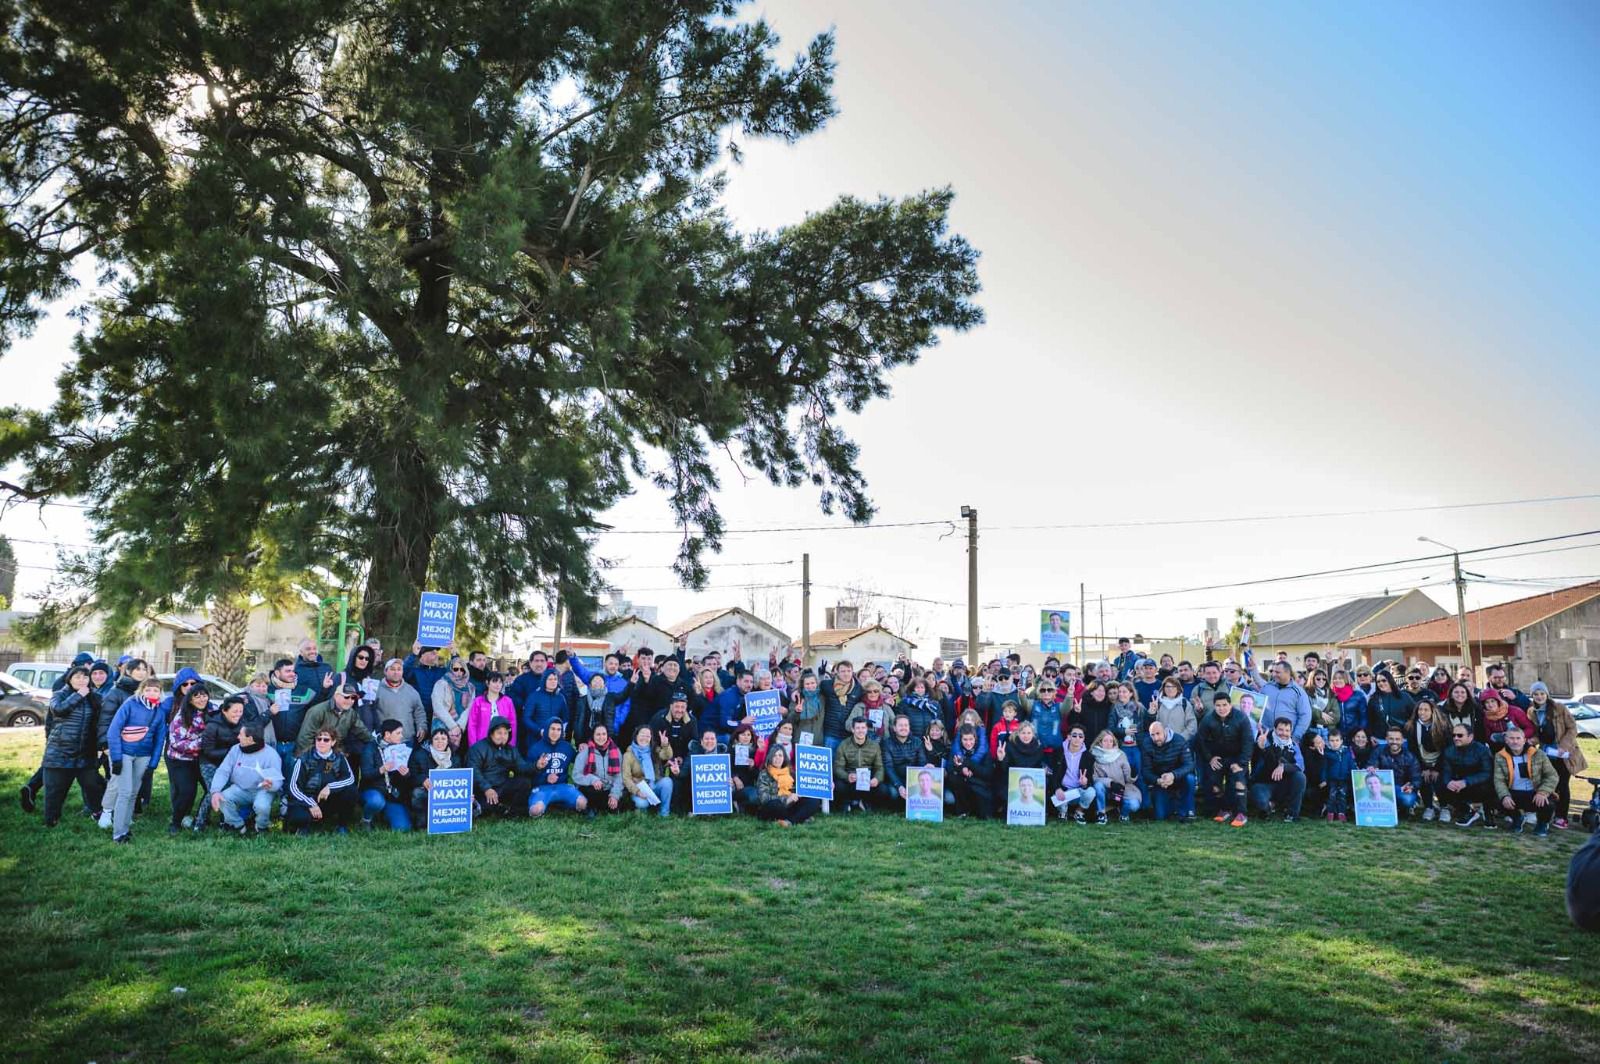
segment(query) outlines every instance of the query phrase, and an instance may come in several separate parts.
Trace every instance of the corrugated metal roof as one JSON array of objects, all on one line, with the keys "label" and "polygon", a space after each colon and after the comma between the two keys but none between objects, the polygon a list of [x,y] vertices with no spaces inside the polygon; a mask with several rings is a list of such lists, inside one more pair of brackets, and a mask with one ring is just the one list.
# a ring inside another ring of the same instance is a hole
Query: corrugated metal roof
[{"label": "corrugated metal roof", "polygon": [[1253,644],[1258,647],[1277,645],[1287,646],[1336,644],[1349,638],[1359,625],[1404,596],[1395,595],[1362,598],[1353,600],[1298,620],[1274,623],[1269,626],[1258,626],[1252,633]]}]

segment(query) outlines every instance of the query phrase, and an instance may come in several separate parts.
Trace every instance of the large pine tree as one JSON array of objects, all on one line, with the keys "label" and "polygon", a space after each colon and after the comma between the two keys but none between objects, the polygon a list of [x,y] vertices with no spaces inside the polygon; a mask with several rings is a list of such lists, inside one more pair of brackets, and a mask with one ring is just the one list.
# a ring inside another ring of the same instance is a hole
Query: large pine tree
[{"label": "large pine tree", "polygon": [[68,293],[75,260],[92,255],[110,289],[93,303],[51,411],[6,410],[0,458],[25,470],[8,488],[23,498],[86,498],[102,549],[77,569],[99,602],[124,620],[146,609],[235,597],[261,582],[312,571],[359,592],[367,628],[393,646],[410,642],[421,588],[458,591],[480,626],[529,607],[528,588],[557,590],[581,625],[604,581],[592,543],[605,507],[639,486],[662,490],[685,531],[677,566],[686,582],[704,580],[704,552],[720,543],[713,456],[727,448],[780,485],[816,487],[823,510],[866,521],[873,508],[837,414],[887,394],[887,374],[951,330],[979,322],[974,250],[947,229],[948,189],[873,203],[850,198],[775,232],[739,232],[719,208],[721,162],[746,138],[800,139],[833,114],[831,34],[784,63],[771,29],[727,0],[0,0],[7,33],[0,51],[0,326],[8,338],[29,327],[45,302]]}]

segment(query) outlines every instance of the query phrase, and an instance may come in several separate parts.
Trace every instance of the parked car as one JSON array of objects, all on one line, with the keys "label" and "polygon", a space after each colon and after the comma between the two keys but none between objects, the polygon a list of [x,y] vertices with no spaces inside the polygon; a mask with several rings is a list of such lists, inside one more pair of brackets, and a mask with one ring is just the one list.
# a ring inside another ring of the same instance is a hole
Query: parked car
[{"label": "parked car", "polygon": [[0,726],[11,727],[27,727],[43,725],[48,704],[47,698],[42,698],[21,686],[5,679],[0,679]]},{"label": "parked car", "polygon": [[[206,674],[201,674],[202,681],[206,683],[214,702],[220,701],[228,695],[239,692],[242,688],[218,677]],[[161,673],[156,676],[161,681],[164,694],[171,694],[176,673]]]},{"label": "parked car", "polygon": [[32,662],[17,662],[6,671],[23,686],[50,690],[53,683],[71,669],[70,663]]},{"label": "parked car", "polygon": [[1568,706],[1576,724],[1577,731],[1580,736],[1600,739],[1600,708],[1589,704],[1580,703]]},{"label": "parked car", "polygon": [[6,671],[0,671],[0,681],[24,692],[48,700],[52,691],[47,687],[41,687],[25,682]]}]

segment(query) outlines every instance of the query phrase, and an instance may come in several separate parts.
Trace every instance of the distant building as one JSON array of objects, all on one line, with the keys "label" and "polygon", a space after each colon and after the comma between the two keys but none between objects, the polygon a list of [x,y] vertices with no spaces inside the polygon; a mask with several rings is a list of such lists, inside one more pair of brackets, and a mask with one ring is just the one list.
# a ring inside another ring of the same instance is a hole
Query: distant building
[{"label": "distant building", "polygon": [[618,650],[626,645],[636,651],[647,647],[657,655],[672,653],[675,640],[672,634],[651,621],[636,615],[629,615],[611,620],[600,625],[595,635],[606,643],[608,652]]},{"label": "distant building", "polygon": [[[1553,694],[1564,698],[1600,690],[1600,582],[1592,582],[1471,611],[1466,616],[1472,662],[1481,681],[1483,665],[1495,662],[1506,663],[1512,684],[1523,689],[1536,680],[1547,682]],[[1382,659],[1445,665],[1453,670],[1461,663],[1458,620],[1449,614],[1443,618],[1397,627],[1344,642],[1368,664]]]},{"label": "distant building", "polygon": [[1255,622],[1252,633],[1252,647],[1259,662],[1266,662],[1284,651],[1296,669],[1302,666],[1305,653],[1316,651],[1325,662],[1335,657],[1337,648],[1361,637],[1387,629],[1449,617],[1448,613],[1420,590],[1414,589],[1400,595],[1368,597],[1355,599],[1298,620]]},{"label": "distant building", "polygon": [[848,660],[858,668],[864,661],[891,665],[904,654],[909,658],[917,645],[879,625],[865,627],[824,629],[811,634],[811,654],[806,664],[814,667],[821,660],[832,662]]},{"label": "distant building", "polygon": [[684,636],[689,657],[699,658],[712,651],[717,651],[726,657],[737,640],[745,661],[755,663],[766,660],[775,649],[781,655],[793,642],[792,636],[737,606],[705,611],[695,614],[667,627],[673,637]]},{"label": "distant building", "polygon": [[659,624],[658,607],[637,604],[626,598],[622,591],[612,590],[609,595],[609,601],[601,606],[598,617],[602,622],[634,616],[652,626]]}]

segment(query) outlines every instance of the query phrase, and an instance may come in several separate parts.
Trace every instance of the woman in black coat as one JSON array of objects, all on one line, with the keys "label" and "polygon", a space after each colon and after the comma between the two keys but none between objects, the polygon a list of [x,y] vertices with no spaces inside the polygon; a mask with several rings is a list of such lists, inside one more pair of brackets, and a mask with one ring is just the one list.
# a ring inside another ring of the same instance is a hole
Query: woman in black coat
[{"label": "woman in black coat", "polygon": [[105,786],[97,770],[97,745],[101,698],[92,688],[88,668],[77,667],[69,671],[62,686],[52,697],[48,712],[50,722],[42,765],[44,788],[43,822],[48,828],[58,823],[71,786],[76,781],[91,816],[100,816]]}]

